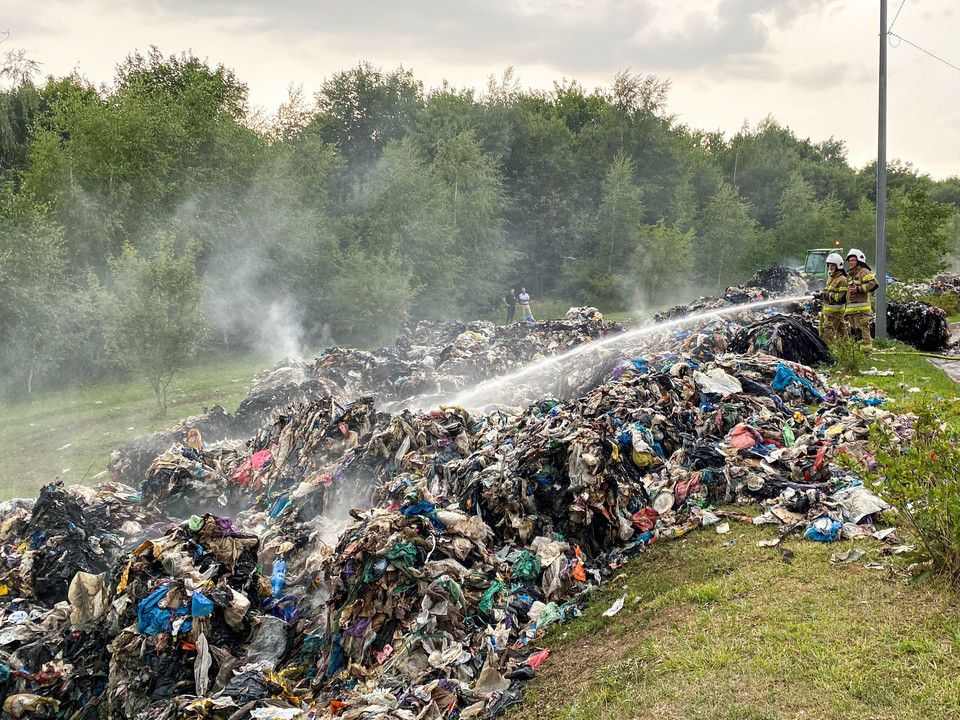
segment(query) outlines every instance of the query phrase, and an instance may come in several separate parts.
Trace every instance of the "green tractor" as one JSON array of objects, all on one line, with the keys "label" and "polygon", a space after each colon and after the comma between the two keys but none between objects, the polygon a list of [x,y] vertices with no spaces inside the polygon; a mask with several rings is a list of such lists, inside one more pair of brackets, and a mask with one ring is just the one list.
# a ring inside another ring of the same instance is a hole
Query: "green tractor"
[{"label": "green tractor", "polygon": [[841,252],[838,242],[837,247],[827,248],[821,248],[809,250],[807,254],[804,266],[797,269],[801,276],[806,281],[810,291],[816,291],[824,288],[829,274],[826,265],[826,259],[829,254],[835,252]]}]

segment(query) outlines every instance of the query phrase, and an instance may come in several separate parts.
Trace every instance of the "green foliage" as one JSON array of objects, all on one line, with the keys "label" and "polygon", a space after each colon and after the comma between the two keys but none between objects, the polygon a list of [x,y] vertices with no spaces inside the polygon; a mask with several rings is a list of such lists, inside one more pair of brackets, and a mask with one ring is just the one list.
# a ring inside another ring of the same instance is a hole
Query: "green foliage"
[{"label": "green foliage", "polygon": [[394,142],[387,147],[374,168],[368,173],[362,186],[351,237],[347,239],[372,257],[391,258],[396,261],[399,272],[420,290],[416,305],[410,309],[419,317],[445,315],[456,306],[457,278],[465,268],[463,258],[454,253],[456,233],[453,213],[442,182],[419,157],[411,142]]},{"label": "green foliage", "polygon": [[415,79],[412,72],[402,68],[385,73],[367,63],[362,63],[353,69],[335,74],[316,96],[318,111],[316,121],[324,141],[336,145],[351,166],[361,166],[374,162],[390,141],[402,139],[413,126],[415,117],[423,105],[423,84]]},{"label": "green foliage", "polygon": [[622,266],[637,247],[644,212],[642,202],[643,191],[635,183],[633,178],[635,170],[634,162],[628,157],[621,154],[616,157],[607,172],[603,185],[603,195],[597,215],[596,226],[595,252],[602,268],[608,274],[613,274],[615,269]]},{"label": "green foliage", "polygon": [[339,272],[332,282],[331,313],[330,317],[335,336],[344,342],[366,346],[389,345],[395,340],[400,322],[416,294],[417,289],[412,283],[412,272],[402,270],[402,262],[394,255],[382,255],[355,247],[345,254]]},{"label": "green foliage", "polygon": [[719,290],[741,278],[748,267],[754,267],[759,238],[756,221],[750,217],[749,206],[740,197],[736,188],[721,180],[713,196],[703,210],[700,220],[698,237],[699,241],[695,247],[695,270],[704,287]]},{"label": "green foliage", "polygon": [[883,423],[878,423],[871,429],[871,443],[877,450],[878,475],[883,482],[882,493],[898,510],[903,521],[920,545],[919,555],[935,572],[947,575],[953,582],[960,578],[960,485],[955,480],[960,470],[960,435],[949,427],[945,419],[957,417],[958,409],[954,404],[934,403],[929,401],[918,407],[913,436],[904,449],[900,447],[893,436],[893,430]]},{"label": "green foliage", "polygon": [[841,208],[836,199],[831,197],[821,201],[816,200],[812,184],[806,181],[798,171],[791,174],[780,200],[774,234],[775,243],[764,264],[772,264],[784,258],[802,263],[808,249],[831,245],[839,229],[841,218]]},{"label": "green foliage", "polygon": [[159,412],[166,412],[167,392],[172,378],[198,353],[210,329],[199,309],[204,287],[196,273],[193,247],[178,255],[173,251],[171,238],[164,238],[158,250],[149,257],[143,257],[131,246],[127,246],[119,258],[110,263],[117,294],[107,302],[106,340],[108,352],[123,368],[148,381],[155,394]]},{"label": "green foliage", "polygon": [[897,221],[901,236],[890,247],[895,273],[907,283],[930,278],[947,267],[944,259],[948,251],[948,237],[944,226],[954,211],[953,207],[935,202],[920,184],[904,197]]},{"label": "green foliage", "polygon": [[852,247],[860,248],[869,247],[875,243],[876,235],[876,205],[865,196],[861,196],[856,206],[843,221],[839,233],[839,238],[841,242],[841,253],[845,252]]},{"label": "green foliage", "polygon": [[32,391],[35,380],[48,380],[57,376],[64,368],[64,363],[74,359],[80,336],[84,335],[83,310],[83,288],[69,281],[61,228],[47,218],[44,207],[25,194],[14,194],[10,188],[0,189],[0,393]]},{"label": "green foliage", "polygon": [[830,351],[839,369],[846,375],[855,375],[867,366],[867,357],[863,350],[862,343],[848,336],[839,336],[835,342],[829,344]]},{"label": "green foliage", "polygon": [[639,287],[648,303],[652,303],[674,289],[687,278],[692,257],[691,249],[694,241],[693,230],[683,233],[677,228],[668,226],[661,219],[657,224],[644,226],[640,230],[638,242],[631,259],[631,265],[634,269]]},{"label": "green foliage", "polygon": [[[445,86],[427,92],[409,69],[384,71],[365,63],[332,76],[311,104],[297,88],[269,121],[247,110],[247,87],[230,69],[184,54],[164,55],[153,49],[124,59],[112,84],[96,88],[77,74],[33,86],[33,68],[24,56],[9,58],[0,75],[14,82],[0,97],[0,181],[34,207],[32,240],[3,263],[40,247],[55,283],[35,284],[29,271],[18,289],[0,331],[33,323],[4,347],[10,367],[34,369],[7,373],[7,386],[57,383],[72,369],[86,378],[115,369],[103,356],[101,306],[116,293],[109,267],[129,244],[140,258],[152,258],[171,234],[178,247],[193,239],[195,272],[210,279],[205,309],[216,325],[218,344],[241,348],[268,322],[269,308],[282,308],[307,343],[326,341],[331,326],[363,345],[383,340],[382,323],[332,321],[332,317],[376,297],[395,307],[376,287],[364,292],[364,265],[400,273],[385,283],[407,301],[411,319],[483,316],[493,309],[507,287],[526,285],[537,302],[588,303],[610,312],[640,301],[661,305],[742,282],[764,264],[800,259],[810,247],[830,245],[839,236],[846,246],[866,247],[873,233],[874,167],[855,172],[847,163],[842,140],[803,140],[771,118],[731,136],[686,127],[668,112],[669,81],[625,71],[593,91],[566,79],[548,91],[525,91],[509,68],[482,92]],[[922,185],[939,201],[953,201],[957,183],[934,183],[907,164],[890,164],[890,248],[904,247],[896,217],[905,194]],[[950,220],[949,248],[960,249],[960,225]]]}]

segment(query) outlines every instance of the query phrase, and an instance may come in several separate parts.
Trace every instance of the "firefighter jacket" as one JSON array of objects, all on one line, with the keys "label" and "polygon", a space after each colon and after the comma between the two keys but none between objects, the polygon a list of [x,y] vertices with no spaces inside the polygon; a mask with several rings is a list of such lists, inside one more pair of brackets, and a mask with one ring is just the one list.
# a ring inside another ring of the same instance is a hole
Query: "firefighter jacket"
[{"label": "firefighter jacket", "polygon": [[831,273],[821,294],[824,313],[841,313],[845,311],[847,299],[848,281],[845,274],[842,270],[838,269]]},{"label": "firefighter jacket", "polygon": [[[859,312],[871,310],[870,292],[878,287],[878,283],[872,271],[862,265],[858,265],[849,271],[849,276],[847,281],[848,289],[846,301],[846,312]],[[855,293],[853,286],[857,286]]]}]

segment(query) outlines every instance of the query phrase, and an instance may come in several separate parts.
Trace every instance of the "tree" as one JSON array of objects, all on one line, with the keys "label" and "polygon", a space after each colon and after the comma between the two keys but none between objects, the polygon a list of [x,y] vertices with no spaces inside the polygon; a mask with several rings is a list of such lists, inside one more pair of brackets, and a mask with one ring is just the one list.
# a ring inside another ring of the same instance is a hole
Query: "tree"
[{"label": "tree", "polygon": [[846,251],[842,248],[848,249],[852,247],[862,249],[874,244],[876,237],[876,206],[867,196],[861,196],[855,209],[851,211],[843,221],[839,233],[841,244],[840,254]]},{"label": "tree", "polygon": [[730,283],[742,281],[746,271],[755,266],[758,234],[756,221],[751,217],[749,205],[740,198],[737,188],[721,180],[713,196],[704,208],[700,218],[698,238],[695,248],[695,266],[697,275],[707,287],[721,289]]},{"label": "tree", "polygon": [[401,262],[394,256],[367,252],[355,246],[347,251],[342,261],[340,271],[332,282],[331,313],[332,324],[336,338],[356,343],[376,345],[390,342],[396,338],[398,325],[418,290],[412,283],[411,271],[403,271]]},{"label": "tree", "polygon": [[58,311],[64,287],[66,267],[61,229],[46,218],[45,208],[24,194],[16,195],[8,188],[0,191],[0,378],[0,393],[21,386],[28,392],[32,391],[34,377],[42,367],[50,362],[49,349],[56,336]]},{"label": "tree", "polygon": [[155,393],[159,412],[165,413],[167,406],[167,393],[171,380],[201,348],[209,331],[206,321],[199,311],[204,289],[195,269],[195,248],[189,247],[179,256],[174,252],[172,238],[162,238],[160,246],[150,257],[140,256],[132,246],[127,245],[119,258],[112,261],[111,266],[115,287],[115,295],[108,310],[106,336],[108,352],[125,369],[147,380]]},{"label": "tree", "polygon": [[412,285],[419,289],[415,307],[409,308],[416,316],[446,319],[456,310],[451,298],[457,298],[457,279],[465,267],[464,259],[454,252],[456,233],[449,199],[440,180],[418,155],[412,142],[402,141],[389,144],[374,168],[368,173],[357,200],[356,212],[349,225],[345,246],[355,246],[372,256],[396,259],[402,274],[411,278]]},{"label": "tree", "polygon": [[603,185],[603,196],[597,216],[596,252],[606,273],[613,273],[616,268],[621,268],[636,247],[643,218],[642,191],[634,181],[634,162],[628,157],[621,154],[614,161],[608,169]]},{"label": "tree", "polygon": [[400,68],[391,72],[384,72],[365,62],[353,69],[335,74],[315,96],[319,113],[315,120],[325,141],[337,146],[350,167],[362,167],[376,161],[381,152],[391,140],[399,140],[406,136],[423,104],[423,87],[421,82],[415,79],[411,71]]},{"label": "tree", "polygon": [[631,265],[634,270],[640,288],[643,292],[647,302],[662,301],[665,295],[678,288],[681,279],[688,277],[693,239],[693,231],[683,232],[678,228],[669,226],[662,220],[655,224],[642,226],[639,233],[639,241],[631,259]]},{"label": "tree", "polygon": [[930,278],[947,267],[945,260],[948,250],[948,235],[945,225],[954,213],[953,206],[938,203],[931,199],[929,193],[919,184],[903,198],[897,220],[900,235],[890,248],[895,272],[904,282],[914,282]]},{"label": "tree", "polygon": [[484,155],[473,131],[468,130],[440,144],[430,168],[443,185],[455,237],[452,253],[464,261],[457,280],[457,303],[462,313],[461,317],[473,317],[489,309],[502,292],[504,267],[510,264],[513,254],[506,249],[503,228],[503,216],[505,205],[501,176],[493,160]]},{"label": "tree", "polygon": [[812,184],[804,180],[800,172],[793,172],[782,195],[777,213],[777,222],[774,233],[776,244],[768,257],[759,259],[762,264],[774,262],[795,265],[802,263],[807,251],[812,248],[830,246],[836,238],[841,219],[841,210],[838,202],[832,196],[822,201],[816,201]]}]

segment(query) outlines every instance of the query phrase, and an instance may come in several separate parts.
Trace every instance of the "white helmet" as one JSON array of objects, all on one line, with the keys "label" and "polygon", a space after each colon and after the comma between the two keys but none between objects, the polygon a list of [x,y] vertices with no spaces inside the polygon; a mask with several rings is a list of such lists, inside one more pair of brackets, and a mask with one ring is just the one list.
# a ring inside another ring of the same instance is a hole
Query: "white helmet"
[{"label": "white helmet", "polygon": [[833,252],[828,255],[826,259],[826,264],[835,264],[839,268],[843,266],[844,262],[843,258],[837,252]]},{"label": "white helmet", "polygon": [[856,257],[859,263],[866,263],[866,258],[864,253],[858,249],[852,247],[847,254],[848,259],[852,256]]}]

